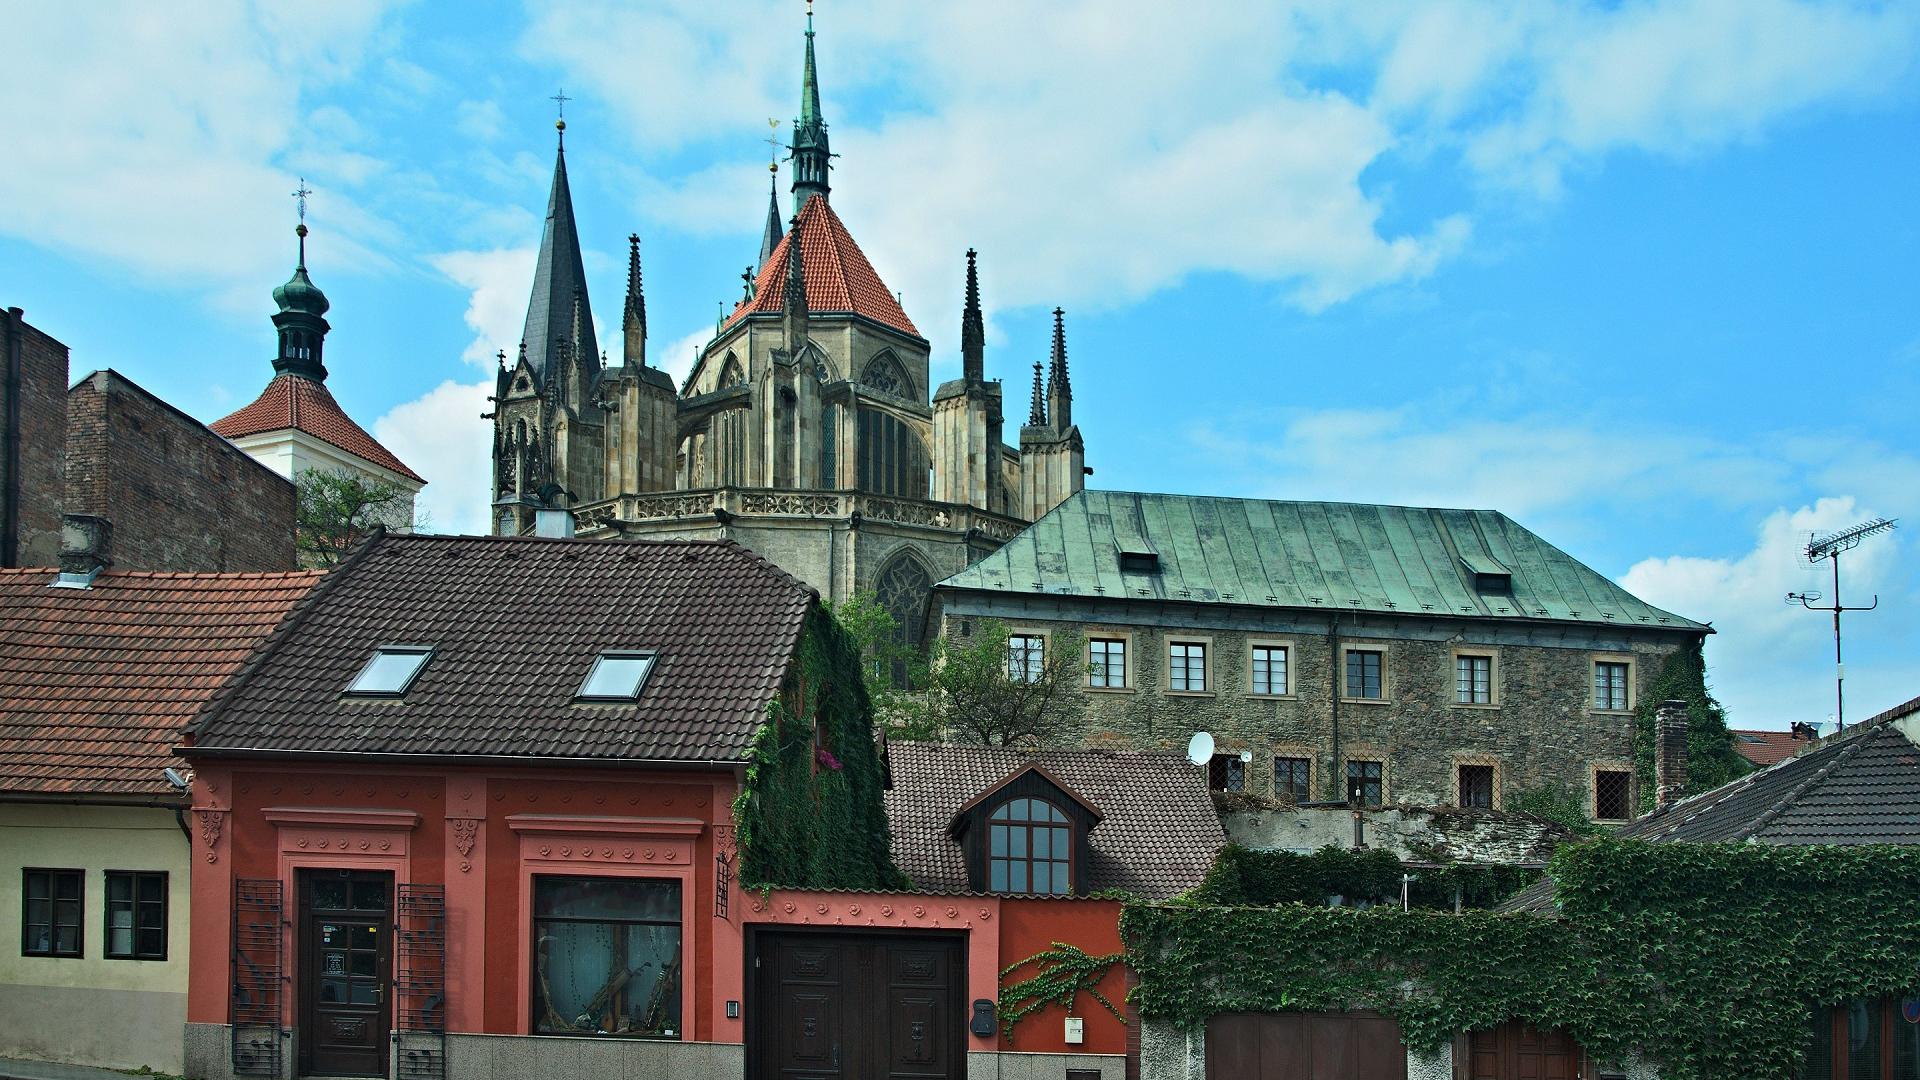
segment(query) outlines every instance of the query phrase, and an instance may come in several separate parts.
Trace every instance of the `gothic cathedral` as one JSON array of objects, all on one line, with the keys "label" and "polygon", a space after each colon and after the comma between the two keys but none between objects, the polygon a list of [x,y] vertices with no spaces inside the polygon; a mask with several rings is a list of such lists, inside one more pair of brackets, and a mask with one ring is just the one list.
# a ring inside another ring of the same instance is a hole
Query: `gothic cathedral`
[{"label": "gothic cathedral", "polygon": [[733,538],[818,589],[828,601],[876,592],[916,645],[923,634],[930,586],[992,550],[1083,486],[1085,447],[1072,415],[1062,311],[1055,309],[1050,365],[1034,364],[1031,404],[1015,448],[1005,442],[1001,383],[987,378],[975,253],[969,249],[961,329],[962,375],[935,388],[930,383],[930,347],[829,204],[829,137],[821,109],[809,15],[800,110],[790,145],[794,214],[783,229],[776,189],[770,198],[757,271],[682,385],[647,362],[645,307],[638,236],[630,236],[622,363],[608,367],[596,342],[561,139],[519,358],[498,371],[495,403],[493,529],[502,535],[531,532],[538,510],[568,509],[580,534],[610,538]]}]

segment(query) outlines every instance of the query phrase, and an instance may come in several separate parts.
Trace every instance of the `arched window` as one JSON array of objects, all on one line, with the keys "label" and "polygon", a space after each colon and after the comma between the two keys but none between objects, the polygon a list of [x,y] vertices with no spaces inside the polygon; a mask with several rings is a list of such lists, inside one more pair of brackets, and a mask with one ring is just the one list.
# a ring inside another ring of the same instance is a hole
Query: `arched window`
[{"label": "arched window", "polygon": [[863,371],[861,382],[871,388],[902,397],[912,397],[912,384],[897,359],[890,353],[881,353],[869,361]]},{"label": "arched window", "polygon": [[723,389],[746,384],[747,380],[745,373],[735,356],[729,354],[726,358],[716,389]]},{"label": "arched window", "polygon": [[926,498],[928,493],[928,462],[921,440],[912,428],[895,417],[876,410],[860,409],[857,413],[857,486],[862,490],[876,494],[912,498]]},{"label": "arched window", "polygon": [[[875,590],[879,603],[893,618],[896,624],[894,639],[916,653],[923,647],[923,633],[926,608],[932,585],[931,575],[918,558],[903,550],[886,563],[877,577]],[[895,661],[892,679],[897,686],[905,687],[908,683],[907,662]]]},{"label": "arched window", "polygon": [[820,449],[820,485],[823,489],[834,490],[839,488],[837,447],[840,405],[828,403],[821,408]]},{"label": "arched window", "polygon": [[988,885],[991,892],[1061,895],[1071,892],[1072,862],[1071,824],[1065,814],[1050,802],[1039,798],[1014,798],[998,806],[989,816]]}]

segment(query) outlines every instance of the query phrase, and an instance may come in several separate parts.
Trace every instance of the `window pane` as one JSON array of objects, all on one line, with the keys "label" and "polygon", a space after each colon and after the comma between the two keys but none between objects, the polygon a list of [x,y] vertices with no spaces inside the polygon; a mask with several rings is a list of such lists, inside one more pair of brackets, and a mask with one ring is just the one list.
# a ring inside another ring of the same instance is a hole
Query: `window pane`
[{"label": "window pane", "polygon": [[166,943],[165,930],[161,928],[143,928],[137,930],[138,940],[138,955],[150,958],[164,957],[166,953]]},{"label": "window pane", "polygon": [[602,653],[596,660],[579,692],[581,698],[632,699],[636,697],[641,683],[652,663],[652,656],[612,654]]},{"label": "window pane", "polygon": [[380,649],[373,656],[347,689],[348,694],[398,694],[403,692],[427,660],[430,653],[422,650]]},{"label": "window pane", "polygon": [[673,1037],[680,1031],[680,930],[679,925],[535,920],[535,1028],[536,1032]]},{"label": "window pane", "polygon": [[50,896],[50,875],[43,871],[26,871],[25,876],[25,894],[29,899],[46,898]]},{"label": "window pane", "polygon": [[1070,891],[1069,862],[1058,861],[1053,864],[1052,885],[1052,892],[1057,895],[1065,894]]},{"label": "window pane", "polygon": [[1011,862],[1008,867],[1009,871],[1008,891],[1015,892],[1028,892],[1027,871],[1028,864],[1024,862]]},{"label": "window pane", "polygon": [[315,908],[327,910],[342,910],[349,906],[347,880],[338,878],[316,878],[311,880],[310,889],[311,904]]},{"label": "window pane", "polygon": [[1006,892],[1008,878],[1007,863],[1003,860],[992,860],[990,867],[990,875],[989,886],[991,892]]},{"label": "window pane", "polygon": [[1064,822],[1067,820],[1063,812],[1057,807],[1049,803],[1043,803],[1041,805],[1045,811],[1042,820],[1054,822]]},{"label": "window pane", "polygon": [[1029,832],[1027,828],[1017,827],[1010,830],[1009,841],[1009,856],[1016,858],[1025,858],[1027,854],[1027,845]]},{"label": "window pane", "polygon": [[352,905],[355,910],[384,911],[387,906],[387,887],[385,881],[358,880],[351,883]]},{"label": "window pane", "polygon": [[110,955],[132,955],[134,943],[134,933],[129,924],[125,926],[116,925],[109,928],[107,950]]},{"label": "window pane", "polygon": [[1032,891],[1037,894],[1051,893],[1051,862],[1040,861],[1032,864]]},{"label": "window pane", "polygon": [[1007,837],[1008,827],[1003,825],[993,825],[990,830],[990,857],[1004,857],[1007,853],[1008,842]]},{"label": "window pane", "polygon": [[109,904],[132,901],[133,889],[134,876],[129,874],[107,873],[106,878],[107,897]]},{"label": "window pane", "polygon": [[53,886],[56,899],[78,900],[81,895],[82,874],[78,871],[60,871],[53,874]]},{"label": "window pane", "polygon": [[1880,1080],[1881,1038],[1881,1015],[1883,1010],[1880,1000],[1855,1000],[1848,1005],[1846,1058],[1848,1080]]},{"label": "window pane", "polygon": [[1052,850],[1054,858],[1058,860],[1070,859],[1071,855],[1069,848],[1070,831],[1062,827],[1051,830],[1053,835]]},{"label": "window pane", "polygon": [[541,917],[596,918],[678,922],[680,915],[679,883],[672,881],[641,879],[536,877],[535,882],[535,914]]}]

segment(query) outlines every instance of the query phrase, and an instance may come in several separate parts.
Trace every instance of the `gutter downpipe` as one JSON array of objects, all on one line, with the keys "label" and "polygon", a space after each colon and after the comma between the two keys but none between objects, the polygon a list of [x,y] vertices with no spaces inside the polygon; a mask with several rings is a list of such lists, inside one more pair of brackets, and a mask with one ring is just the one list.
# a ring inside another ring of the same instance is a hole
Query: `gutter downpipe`
[{"label": "gutter downpipe", "polygon": [[7,309],[6,356],[5,384],[7,397],[6,440],[4,450],[6,482],[0,493],[0,567],[15,567],[19,559],[21,482],[20,473],[20,434],[22,366],[23,310],[16,306]]},{"label": "gutter downpipe", "polygon": [[1338,625],[1338,613],[1334,612],[1330,614],[1330,676],[1332,716],[1331,732],[1332,750],[1332,782],[1335,786],[1335,799],[1344,802],[1351,801],[1342,780],[1340,729],[1340,704],[1342,693],[1341,680],[1344,674],[1340,669],[1341,641]]}]

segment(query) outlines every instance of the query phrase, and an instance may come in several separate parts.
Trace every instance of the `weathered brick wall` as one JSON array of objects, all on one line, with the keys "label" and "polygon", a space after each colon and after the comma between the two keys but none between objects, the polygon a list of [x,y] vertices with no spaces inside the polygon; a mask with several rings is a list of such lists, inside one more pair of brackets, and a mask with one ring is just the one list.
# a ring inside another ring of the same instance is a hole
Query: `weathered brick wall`
[{"label": "weathered brick wall", "polygon": [[268,571],[294,568],[294,486],[204,426],[111,370],[92,373],[74,386],[66,399],[68,450],[65,475],[68,512],[99,515],[113,521],[112,558],[115,569],[195,571]]},{"label": "weathered brick wall", "polygon": [[[66,447],[66,385],[68,373],[68,347],[25,322],[22,312],[16,307],[0,313],[0,492],[17,491],[18,518],[11,538],[0,538],[0,564],[6,564],[6,551],[15,552],[11,566],[51,566],[58,562],[62,492],[62,462]],[[17,444],[18,475],[9,475],[8,444]],[[13,358],[17,356],[19,366],[13,371]],[[17,430],[10,429],[17,417]]]},{"label": "weathered brick wall", "polygon": [[[1194,731],[1211,731],[1221,752],[1251,750],[1245,790],[1272,793],[1274,756],[1308,757],[1312,762],[1312,798],[1345,798],[1344,762],[1356,759],[1384,761],[1384,801],[1421,805],[1454,805],[1458,763],[1494,764],[1497,806],[1518,791],[1545,785],[1563,786],[1591,800],[1593,767],[1631,768],[1633,715],[1593,709],[1592,666],[1596,657],[1631,656],[1637,702],[1683,638],[1622,629],[1613,648],[1475,642],[1475,626],[1463,623],[1440,634],[1420,628],[1427,640],[1385,635],[1341,634],[1338,644],[1325,632],[1165,628],[1147,624],[1062,622],[1016,616],[1002,620],[1012,627],[1053,635],[1119,633],[1128,637],[1129,687],[1117,692],[1076,687],[1087,718],[1080,740],[1101,747],[1184,748]],[[1335,699],[1338,646],[1385,649],[1387,697],[1380,703]],[[1465,706],[1454,704],[1456,650],[1483,650],[1495,655],[1495,705]],[[1271,641],[1289,644],[1290,694],[1281,698],[1251,694],[1249,641]],[[1169,638],[1208,644],[1209,690],[1201,695],[1166,691]],[[943,632],[954,632],[967,615],[943,615]],[[1334,766],[1336,708],[1341,772]]]}]

